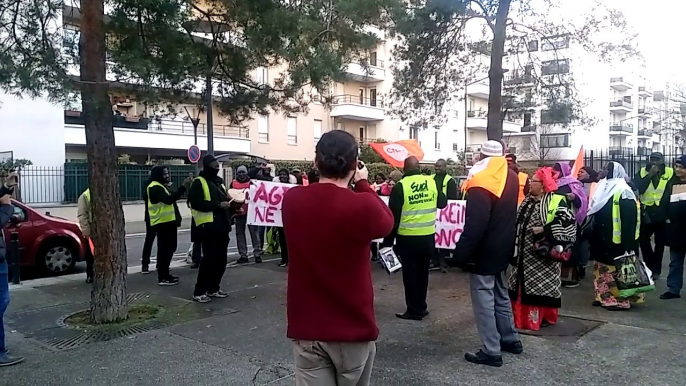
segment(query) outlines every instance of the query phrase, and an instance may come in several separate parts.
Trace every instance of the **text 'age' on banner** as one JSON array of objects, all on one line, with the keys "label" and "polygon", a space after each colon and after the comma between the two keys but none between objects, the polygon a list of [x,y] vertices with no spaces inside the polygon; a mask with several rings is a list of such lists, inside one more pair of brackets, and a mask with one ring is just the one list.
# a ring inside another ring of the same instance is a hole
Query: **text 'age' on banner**
[{"label": "text 'age' on banner", "polygon": [[[251,183],[248,195],[248,210],[247,225],[280,227],[283,225],[281,211],[283,198],[286,192],[297,185],[255,180]],[[464,229],[466,201],[460,200],[450,200],[445,208],[437,210],[435,239],[437,249],[454,249]],[[389,197],[380,197],[388,205]],[[373,242],[381,242],[380,239]]]}]

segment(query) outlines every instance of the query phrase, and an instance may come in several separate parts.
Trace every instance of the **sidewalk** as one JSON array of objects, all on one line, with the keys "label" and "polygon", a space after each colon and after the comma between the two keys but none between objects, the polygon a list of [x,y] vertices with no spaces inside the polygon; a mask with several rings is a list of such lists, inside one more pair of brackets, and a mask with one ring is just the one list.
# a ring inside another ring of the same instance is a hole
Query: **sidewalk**
[{"label": "sidewalk", "polygon": [[[231,296],[202,305],[189,301],[196,272],[186,268],[176,268],[173,272],[181,278],[181,284],[174,287],[154,286],[154,274],[147,276],[136,274],[128,276],[128,290],[133,302],[157,299],[164,305],[166,322],[123,337],[101,342],[87,331],[58,328],[60,318],[85,307],[90,295],[90,287],[79,281],[13,291],[6,321],[8,344],[14,354],[26,356],[26,363],[2,370],[2,385],[86,385],[90,386],[121,385],[294,385],[290,343],[285,336],[285,270],[271,262],[227,269],[223,284]],[[389,276],[375,265],[374,274],[377,319],[381,330],[372,385],[576,385],[585,384],[678,385],[684,383],[683,348],[686,344],[686,304],[685,300],[662,301],[657,297],[664,289],[664,281],[659,281],[658,290],[649,294],[647,304],[625,312],[610,312],[592,307],[592,282],[587,280],[578,288],[564,290],[561,324],[547,331],[548,336],[521,335],[526,350],[522,356],[506,355],[504,368],[492,368],[473,365],[464,361],[463,353],[479,347],[470,301],[467,275],[461,272],[431,273],[428,304],[432,314],[422,323],[395,319],[394,313],[405,309],[401,274]]]}]

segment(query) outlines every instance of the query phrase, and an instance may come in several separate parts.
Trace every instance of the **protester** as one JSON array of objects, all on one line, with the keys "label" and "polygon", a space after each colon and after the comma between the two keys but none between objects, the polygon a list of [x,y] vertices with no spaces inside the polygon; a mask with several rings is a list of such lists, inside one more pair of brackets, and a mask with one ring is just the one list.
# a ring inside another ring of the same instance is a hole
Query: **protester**
[{"label": "protester", "polygon": [[[443,159],[438,159],[435,164],[435,172],[432,176],[438,188],[441,189],[448,200],[458,200],[457,182],[447,172],[447,162]],[[447,266],[444,259],[450,254],[450,250],[446,249],[437,249],[430,264],[430,270],[435,269],[441,269],[443,273],[448,273]]]},{"label": "protester", "polygon": [[[643,208],[643,217],[641,223],[640,247],[643,258],[648,268],[652,271],[654,279],[660,279],[665,243],[666,222],[668,218],[667,208],[669,203],[669,195],[665,193],[668,183],[674,175],[674,169],[665,166],[662,153],[655,152],[650,155],[648,164],[635,175],[634,182],[640,194],[639,198]],[[654,234],[655,249],[653,249],[651,238]]]},{"label": "protester", "polygon": [[389,180],[392,180],[396,182],[396,183],[400,181],[403,177],[403,173],[399,170],[395,169],[389,174]]},{"label": "protester", "polygon": [[578,174],[577,179],[583,184],[586,195],[588,197],[589,203],[592,196],[599,180],[598,177],[598,173],[590,167],[586,166],[580,168]]},{"label": "protester", "polygon": [[[238,264],[243,264],[248,263],[248,250],[246,234],[246,228],[248,229],[253,247],[253,254],[255,263],[262,263],[263,241],[261,240],[258,227],[253,225],[247,225],[247,218],[248,204],[244,203],[241,209],[243,211],[238,213],[234,216],[236,229],[236,241],[239,254]],[[250,188],[251,182],[246,166],[238,166],[236,174],[236,179],[232,181],[230,187],[231,189],[246,190]]]},{"label": "protester", "polygon": [[391,247],[397,238],[397,250],[403,265],[402,273],[405,291],[406,311],[402,313],[397,313],[396,317],[409,320],[421,320],[429,314],[426,302],[428,287],[429,266],[435,252],[435,227],[437,207],[444,208],[447,204],[447,200],[442,190],[438,189],[432,177],[421,174],[419,162],[416,157],[411,156],[404,161],[404,176],[394,188],[389,199],[389,206],[394,218],[394,226],[392,231],[384,241],[384,246]]},{"label": "protester", "polygon": [[311,184],[319,182],[319,174],[316,168],[312,167],[308,173],[307,176],[309,184]]},{"label": "protester", "polygon": [[531,180],[530,193],[520,206],[517,217],[516,244],[517,252],[509,280],[509,295],[511,300],[516,328],[536,331],[543,327],[556,324],[558,320],[558,310],[561,305],[561,282],[560,277],[561,263],[541,255],[540,243],[546,243],[551,246],[572,244],[576,237],[576,225],[571,205],[565,196],[554,193],[558,188],[554,173],[551,168],[542,168],[535,173]]},{"label": "protester", "polygon": [[147,190],[148,185],[152,182],[149,174],[143,190],[142,194],[144,205],[144,219],[146,227],[145,237],[142,251],[141,262],[142,263],[141,272],[143,274],[149,274],[149,267],[153,244],[154,244],[157,234],[155,229],[150,225],[150,221],[148,209]]},{"label": "protester", "polygon": [[264,181],[272,181],[273,178],[271,174],[271,169],[266,162],[260,162],[253,167],[248,173],[249,177],[252,179]]},{"label": "protester", "polygon": [[79,197],[77,203],[77,217],[83,236],[89,241],[89,245],[85,248],[86,272],[87,277],[86,279],[86,283],[93,283],[93,274],[94,257],[90,246],[90,240],[92,236],[93,216],[91,204],[91,199],[90,190],[86,189]]},{"label": "protester", "polygon": [[[288,266],[289,260],[289,252],[287,246],[287,242],[285,234],[284,227],[275,228],[278,234],[278,239],[280,252],[281,256],[281,260],[278,267],[284,267]],[[274,182],[286,183],[293,184],[298,183],[295,177],[289,173],[287,169],[281,169],[278,174],[278,176],[274,178]]]},{"label": "protester", "polygon": [[480,160],[471,168],[467,179],[463,184],[466,195],[466,208],[464,230],[455,248],[453,264],[467,267],[470,272],[470,284],[472,304],[475,315],[478,333],[484,347],[476,353],[465,353],[465,359],[473,363],[494,366],[503,366],[501,351],[519,354],[524,350],[515,329],[511,305],[505,281],[505,272],[514,253],[515,231],[519,185],[517,174],[509,168],[503,154],[503,145],[497,141],[487,141],[481,148]]},{"label": "protester", "polygon": [[383,185],[379,192],[380,197],[381,196],[390,196],[393,189],[396,185],[397,181],[391,178],[389,178],[386,183],[387,184]]},{"label": "protester", "polygon": [[572,176],[572,169],[570,165],[566,163],[557,163],[553,166],[553,170],[559,174],[557,180],[558,190],[554,193],[566,196],[570,203],[572,204],[577,224],[581,224],[586,217],[588,210],[588,199],[583,184],[574,176]]},{"label": "protester", "polygon": [[598,184],[591,199],[588,215],[593,216],[592,228],[590,236],[590,257],[594,262],[594,281],[595,297],[594,306],[601,306],[608,310],[625,310],[631,308],[630,301],[643,302],[643,293],[629,299],[618,297],[618,290],[614,275],[616,270],[614,259],[628,252],[636,252],[638,247],[640,215],[640,205],[634,193],[627,183],[625,169],[618,162],[610,162],[599,174],[601,180]]},{"label": "protester", "polygon": [[194,300],[201,303],[208,303],[212,297],[224,298],[229,295],[220,289],[221,281],[226,269],[229,241],[229,234],[231,230],[231,218],[232,214],[230,200],[222,178],[218,177],[219,169],[219,164],[212,155],[206,155],[202,160],[203,168],[191,186],[188,197],[191,207],[192,215],[200,233],[203,255],[198,272],[197,279],[193,295]]},{"label": "protester", "polygon": [[17,182],[17,174],[13,172],[6,178],[6,182],[0,187],[0,367],[12,366],[23,362],[25,358],[13,356],[8,353],[5,339],[4,320],[4,315],[10,302],[9,280],[7,259],[8,255],[3,229],[10,221],[14,211],[12,206],[11,197]]},{"label": "protester", "polygon": [[668,185],[668,192],[670,199],[668,210],[667,236],[666,238],[667,244],[670,248],[670,258],[669,271],[667,279],[667,286],[668,290],[659,297],[662,299],[673,299],[680,298],[680,292],[683,286],[683,280],[684,260],[686,256],[686,238],[683,233],[686,228],[686,155],[685,155],[676,160],[674,171],[675,175]]},{"label": "protester", "polygon": [[374,191],[381,196],[381,192],[384,187],[387,183],[386,178],[382,173],[378,173],[375,177],[375,181],[371,186]]},{"label": "protester", "polygon": [[181,198],[192,182],[189,177],[173,194],[166,188],[171,185],[170,174],[167,166],[157,165],[150,170],[150,180],[144,197],[147,204],[147,210],[151,226],[155,229],[157,237],[157,260],[156,267],[158,275],[158,284],[162,286],[178,285],[178,278],[170,274],[169,267],[177,246],[177,230],[180,226],[182,219],[176,202]]},{"label": "protester", "polygon": [[[358,145],[353,136],[344,131],[336,130],[323,134],[316,146],[316,162],[320,175],[319,184],[293,188],[285,194],[282,213],[291,259],[288,271],[287,302],[288,328],[287,337],[292,340],[295,363],[295,379],[297,385],[350,385],[369,386],[376,350],[375,342],[379,332],[374,315],[374,294],[369,257],[371,240],[386,236],[393,228],[393,218],[389,209],[377,196],[367,183],[367,168],[358,169]],[[354,191],[347,186],[352,179],[355,183]]]},{"label": "protester", "polygon": [[529,193],[530,188],[530,184],[529,177],[526,173],[520,172],[517,163],[517,159],[516,155],[512,154],[507,154],[505,157],[509,168],[514,171],[518,175],[519,187],[518,204],[521,204]]},{"label": "protester", "polygon": [[296,168],[293,168],[291,172],[292,176],[295,177],[296,184],[299,185],[304,185],[303,176],[300,169]]}]

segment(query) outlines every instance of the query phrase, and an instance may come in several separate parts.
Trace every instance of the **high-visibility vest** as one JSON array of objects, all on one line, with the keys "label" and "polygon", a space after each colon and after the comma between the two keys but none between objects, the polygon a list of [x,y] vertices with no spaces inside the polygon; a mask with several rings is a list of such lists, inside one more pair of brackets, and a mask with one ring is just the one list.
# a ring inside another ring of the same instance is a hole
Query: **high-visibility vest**
[{"label": "high-visibility vest", "polygon": [[518,204],[521,204],[525,198],[524,190],[529,177],[526,173],[519,172],[518,176],[519,180],[519,189]]},{"label": "high-visibility vest", "polygon": [[[612,242],[615,244],[621,244],[621,229],[620,203],[622,192],[620,191],[614,194],[612,204],[612,212],[613,228]],[[640,202],[636,200],[637,212],[637,220],[635,234],[635,240],[639,240],[640,230],[640,223],[641,213]]]},{"label": "high-visibility vest", "polygon": [[[448,183],[452,178],[450,175],[446,174],[443,180],[442,185],[442,190],[445,195],[447,195],[447,191]],[[431,177],[435,179],[436,175],[437,174],[432,174]]]},{"label": "high-visibility vest", "polygon": [[[655,187],[652,181],[650,181],[648,187],[644,193],[640,195],[640,200],[643,205],[650,206],[654,205],[659,207],[661,199],[664,194],[667,184],[674,174],[673,169],[669,167],[665,167],[665,172],[660,178],[658,185]],[[645,167],[640,170],[640,174],[641,178],[645,178],[648,174],[648,172]]]},{"label": "high-visibility vest", "polygon": [[88,187],[82,194],[83,194],[86,201],[86,204],[88,208],[88,212],[89,222],[92,223],[93,221],[93,216],[91,202],[91,200],[90,191]]},{"label": "high-visibility vest", "polygon": [[150,221],[150,225],[153,226],[164,223],[172,222],[176,221],[176,218],[174,206],[172,205],[165,204],[161,202],[154,204],[150,201],[150,188],[156,186],[162,187],[168,195],[169,193],[166,187],[157,181],[152,181],[147,187],[147,194],[148,212]]},{"label": "high-visibility vest", "polygon": [[562,195],[558,194],[553,194],[546,210],[546,225],[552,222],[554,218],[557,209],[562,202],[566,202],[566,197]]},{"label": "high-visibility vest", "polygon": [[[202,212],[192,208],[191,209],[192,216],[195,222],[196,226],[213,222],[213,212]],[[203,189],[204,201],[211,201],[211,197],[207,180],[200,176],[194,179],[200,181]],[[226,189],[222,183],[222,187],[225,191]]]},{"label": "high-visibility vest", "polygon": [[435,228],[438,192],[435,181],[431,176],[421,175],[411,175],[403,178],[399,183],[403,185],[404,200],[400,222],[398,230],[398,235],[411,236],[422,236],[435,234]]}]

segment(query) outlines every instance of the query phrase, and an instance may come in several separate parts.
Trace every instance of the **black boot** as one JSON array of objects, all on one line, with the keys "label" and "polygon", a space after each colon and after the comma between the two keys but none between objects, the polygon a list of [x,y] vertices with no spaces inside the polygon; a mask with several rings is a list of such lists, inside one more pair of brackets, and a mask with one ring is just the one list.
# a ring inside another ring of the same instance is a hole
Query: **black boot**
[{"label": "black boot", "polygon": [[502,356],[500,355],[497,356],[484,353],[481,349],[476,353],[465,353],[465,359],[469,362],[477,364],[486,365],[496,367],[500,367],[503,365]]}]

